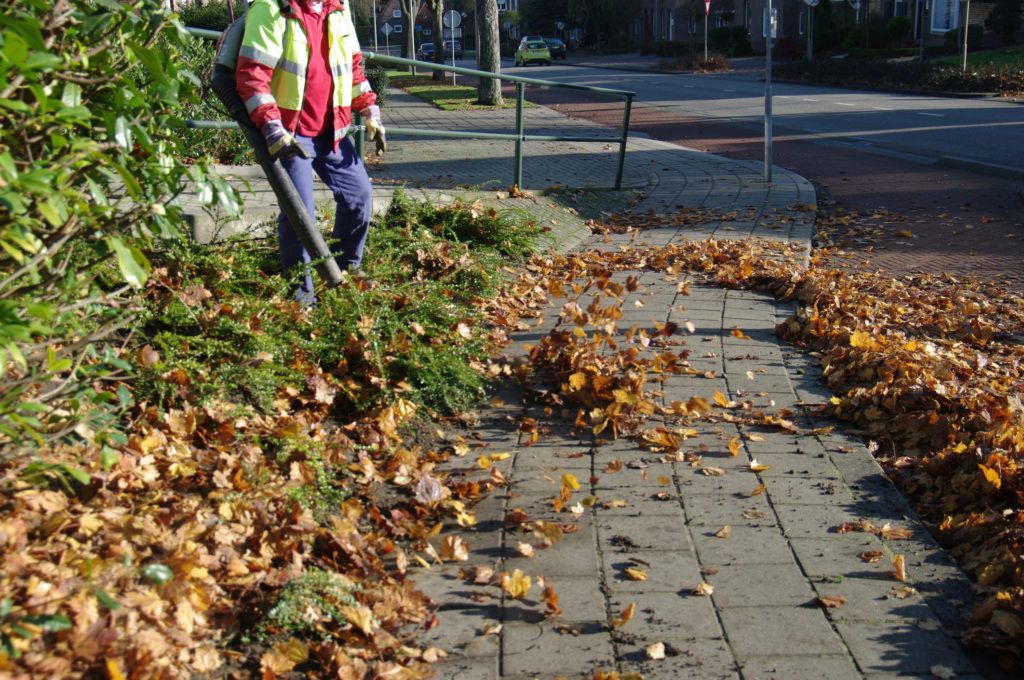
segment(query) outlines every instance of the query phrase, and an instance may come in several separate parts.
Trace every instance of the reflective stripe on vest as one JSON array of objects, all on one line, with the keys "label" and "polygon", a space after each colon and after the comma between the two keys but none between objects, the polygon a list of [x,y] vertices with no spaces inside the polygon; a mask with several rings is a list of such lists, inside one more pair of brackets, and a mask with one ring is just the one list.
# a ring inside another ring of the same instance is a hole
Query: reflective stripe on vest
[{"label": "reflective stripe on vest", "polygon": [[[295,17],[283,18],[277,0],[254,0],[249,10],[240,55],[274,68],[270,86],[270,94],[251,97],[245,104],[254,103],[252,110],[271,101],[263,98],[269,96],[281,108],[293,111],[301,110],[309,58],[309,45],[300,19]],[[349,107],[354,97],[370,89],[368,83],[353,88],[352,57],[360,51],[350,14],[344,9],[330,11],[327,18],[328,42],[328,65],[333,81],[333,105],[337,107]],[[344,136],[345,128],[335,130],[335,137]]]}]

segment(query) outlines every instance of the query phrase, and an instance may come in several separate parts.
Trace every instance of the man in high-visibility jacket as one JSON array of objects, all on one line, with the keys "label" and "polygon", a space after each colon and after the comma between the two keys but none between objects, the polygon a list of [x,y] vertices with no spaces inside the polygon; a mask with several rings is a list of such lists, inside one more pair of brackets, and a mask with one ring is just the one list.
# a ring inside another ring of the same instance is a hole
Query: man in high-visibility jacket
[{"label": "man in high-visibility jacket", "polygon": [[[378,156],[387,148],[376,97],[363,71],[362,56],[349,9],[342,0],[254,0],[247,14],[236,74],[237,89],[254,124],[262,131],[271,154],[280,159],[315,222],[312,177],[314,169],[333,193],[336,203],[333,249],[341,269],[359,267],[369,226],[372,206],[370,182],[363,164],[347,134],[353,109],[362,113],[369,139],[375,142]],[[279,239],[282,268],[286,273],[301,262],[309,263],[310,258],[283,213],[279,218]],[[316,299],[308,266],[295,294],[297,299],[310,304]]]}]

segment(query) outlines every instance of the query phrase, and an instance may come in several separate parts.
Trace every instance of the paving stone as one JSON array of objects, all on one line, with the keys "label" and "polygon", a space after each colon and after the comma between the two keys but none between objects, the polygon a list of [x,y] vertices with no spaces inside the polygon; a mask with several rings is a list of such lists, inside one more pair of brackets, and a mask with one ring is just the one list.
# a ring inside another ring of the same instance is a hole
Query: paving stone
[{"label": "paving stone", "polygon": [[716,531],[726,524],[733,526],[776,526],[775,515],[765,495],[752,496],[723,497],[717,494],[703,494],[687,493],[683,499],[688,523],[697,531],[697,527],[714,529]]},{"label": "paving stone", "polygon": [[838,480],[814,478],[777,476],[766,475],[763,479],[772,502],[777,505],[785,504],[825,506],[846,505],[852,504],[853,498],[847,486]]},{"label": "paving stone", "polygon": [[705,566],[772,564],[791,565],[796,566],[792,552],[786,539],[776,527],[756,527],[732,526],[730,538],[717,538],[714,534],[716,530],[712,527],[705,531],[694,531],[693,538],[701,564]]},{"label": "paving stone", "polygon": [[692,551],[692,543],[681,512],[678,517],[658,516],[616,516],[600,515],[594,520],[602,550],[609,552],[631,552],[649,550],[683,550]]},{"label": "paving stone", "polygon": [[795,563],[783,564],[730,565],[718,567],[716,573],[706,575],[705,580],[714,587],[713,599],[717,607],[750,606],[805,605],[816,597],[810,585]]},{"label": "paving stone", "polygon": [[928,675],[933,666],[940,665],[951,669],[957,673],[970,673],[975,670],[958,645],[943,631],[922,627],[917,621],[906,621],[896,626],[889,622],[881,623],[840,622],[835,625],[860,668],[866,673],[881,672]]},{"label": "paving stone", "polygon": [[[700,581],[700,569],[695,555],[688,551],[680,550],[662,550],[658,551],[638,551],[625,553],[621,552],[617,553],[603,552],[602,559],[606,583],[611,594],[657,591],[678,592],[695,587]],[[626,573],[627,568],[639,569],[645,572],[648,577],[643,581],[631,580]]]},{"label": "paving stone", "polygon": [[782,651],[792,655],[826,656],[844,654],[843,646],[820,609],[805,607],[734,607],[719,610],[723,626],[737,658],[742,662],[754,656],[778,655]]},{"label": "paving stone", "polygon": [[603,620],[591,622],[565,622],[566,626],[579,631],[579,635],[564,634],[547,625],[512,622],[505,625],[502,631],[503,645],[502,676],[560,673],[564,672],[585,673],[596,669],[613,667],[614,653],[610,638]]},{"label": "paving stone", "polygon": [[820,656],[789,656],[780,654],[767,656],[751,657],[741,662],[740,669],[744,680],[815,680],[826,677],[830,680],[852,680],[863,678],[849,657],[840,655]]},{"label": "paving stone", "polygon": [[609,602],[613,611],[620,612],[631,603],[636,605],[634,619],[617,633],[655,641],[662,639],[720,639],[723,634],[711,598],[693,596],[687,591],[658,592],[653,589],[635,593],[619,592],[610,593]]},{"label": "paving stone", "polygon": [[[640,673],[645,680],[673,680],[678,679],[711,680],[739,678],[735,662],[727,644],[723,640],[672,638],[663,638],[638,640],[634,645],[621,644],[622,656],[620,667],[623,673],[635,672]],[[660,660],[648,660],[645,650],[646,646],[654,642],[663,642],[672,655]]]}]

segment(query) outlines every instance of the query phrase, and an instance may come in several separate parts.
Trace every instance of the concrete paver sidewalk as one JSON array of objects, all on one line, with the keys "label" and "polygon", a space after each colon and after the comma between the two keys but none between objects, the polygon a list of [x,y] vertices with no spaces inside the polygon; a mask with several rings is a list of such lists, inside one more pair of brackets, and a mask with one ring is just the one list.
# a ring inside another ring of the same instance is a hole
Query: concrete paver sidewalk
[{"label": "concrete paver sidewalk", "polygon": [[[664,274],[637,271],[617,273],[615,278],[638,277],[640,286],[625,303],[619,328],[691,321],[697,332],[687,338],[691,363],[702,375],[669,377],[659,389],[664,403],[722,392],[730,399],[751,399],[756,406],[793,409],[801,434],[764,430],[758,439],[744,439],[739,457],[725,453],[738,428],[730,423],[698,424],[699,436],[686,444],[703,445],[705,458],[726,471],[724,476],[704,476],[686,462],[670,462],[626,439],[602,443],[576,437],[569,426],[508,387],[500,396],[505,405],[485,410],[475,431],[486,453],[511,452],[511,458],[496,464],[512,484],[476,506],[477,526],[457,532],[470,543],[470,562],[412,569],[416,583],[437,601],[439,625],[427,633],[428,640],[450,654],[437,668],[438,677],[466,679],[586,677],[596,670],[642,673],[644,678],[851,678],[931,675],[939,666],[966,678],[978,671],[953,639],[971,587],[931,538],[859,440],[809,415],[801,406],[827,400],[814,360],[779,343],[772,330],[792,309],[764,295],[694,284],[686,296]],[[615,150],[598,143],[527,143],[523,186],[533,198],[509,198],[513,146],[508,142],[406,139],[393,135],[385,159],[370,170],[379,190],[403,185],[444,201],[460,195],[526,211],[550,227],[560,249],[617,248],[633,241],[633,235],[592,236],[579,210],[568,208],[551,187],[590,188],[606,200],[614,177]],[[762,237],[810,246],[814,214],[800,206],[816,201],[811,184],[780,167],[767,187],[759,163],[728,160],[648,139],[630,139],[623,199],[641,195],[634,211],[664,213],[683,207],[707,209],[722,217],[713,222],[644,230],[638,240],[653,247],[689,239]],[[554,513],[551,504],[567,471],[584,484],[578,495],[597,498],[559,543],[526,559],[515,548],[530,537],[504,521],[508,512],[519,508],[532,520],[571,522],[572,515]],[[513,111],[446,113],[398,93],[384,115],[391,126],[511,131]],[[457,574],[467,563],[544,577],[559,596],[563,615],[546,620],[536,587],[525,600],[511,600],[493,586],[473,585]],[[527,130],[578,130],[592,135],[593,128],[540,106],[526,110]],[[836,526],[863,519],[910,530],[911,539],[887,542],[869,533],[836,533]],[[541,325],[513,338],[512,356],[557,325],[560,300],[554,300]],[[516,420],[524,414],[545,422],[545,435],[533,446],[521,445]],[[890,578],[890,555],[906,554],[910,590]],[[666,645],[666,659],[648,660],[644,647],[660,641]],[[607,623],[633,603],[636,615],[619,629]],[[818,596],[846,596],[842,608],[823,610]],[[641,567],[649,575],[643,582],[627,579],[626,567]],[[714,587],[710,597],[692,594],[701,581]],[[886,555],[874,564],[860,559],[865,550]],[[749,467],[753,458],[772,467],[756,474]],[[715,536],[726,524],[732,528],[728,539]],[[737,338],[729,330],[736,325],[749,337]],[[616,473],[607,464],[615,459],[624,463]]]},{"label": "concrete paver sidewalk", "polygon": [[[687,463],[668,463],[629,440],[600,443],[574,437],[568,423],[546,417],[541,406],[524,402],[513,388],[501,395],[505,405],[486,411],[476,433],[488,446],[482,452],[512,452],[512,458],[497,465],[511,482],[509,488],[477,505],[478,526],[458,532],[471,546],[469,564],[542,576],[558,592],[563,615],[545,620],[536,588],[526,600],[512,600],[493,586],[473,585],[457,575],[468,563],[416,571],[416,582],[437,601],[440,625],[427,635],[451,656],[437,668],[439,677],[468,679],[586,677],[596,670],[642,673],[644,678],[846,678],[930,675],[945,668],[963,678],[978,672],[953,638],[971,588],[965,577],[935,544],[860,441],[800,409],[827,400],[814,360],[780,344],[772,330],[792,309],[762,294],[694,285],[686,297],[663,274],[637,271],[618,273],[615,278],[639,277],[640,287],[624,305],[620,328],[689,321],[698,329],[689,339],[693,367],[716,377],[672,376],[660,388],[665,403],[720,391],[732,399],[753,399],[755,406],[794,409],[802,434],[763,431],[758,439],[745,439],[740,457],[726,454],[727,442],[740,431],[728,423],[700,425],[695,445],[705,445],[704,456],[727,473],[720,477],[704,476]],[[802,178],[779,168],[771,187],[763,184],[760,163],[731,161],[647,139],[630,140],[626,175],[630,186],[644,191],[634,211],[665,213],[682,206],[716,211],[727,216],[715,224],[645,230],[638,241],[655,247],[685,239],[762,237],[810,245],[813,216],[799,206],[814,203],[814,189]],[[470,186],[511,175],[511,144],[475,142],[471,145],[396,138],[378,176],[419,185]],[[527,144],[524,171],[527,190],[553,183],[577,187],[610,185],[614,154],[596,144]],[[503,522],[508,512],[520,509],[532,520],[566,522],[572,515],[554,513],[551,504],[567,471],[584,483],[579,493],[597,498],[561,542],[526,559],[515,547],[530,536]],[[445,113],[398,96],[387,116],[392,125],[421,125],[439,129],[511,130],[511,112]],[[836,533],[839,525],[864,519],[911,531],[910,540],[886,541],[870,533]],[[561,301],[554,300],[541,326],[514,338],[508,352],[514,356],[557,324]],[[580,124],[541,107],[527,111],[527,127],[580,129]],[[522,446],[515,424],[523,414],[547,423],[548,432],[533,446]],[[562,246],[608,249],[633,242],[633,235],[568,238]],[[906,554],[909,589],[891,578],[890,556]],[[633,603],[635,617],[618,630],[607,623]],[[664,642],[669,653],[664,660],[648,660],[645,646]],[[848,600],[841,608],[823,609],[816,598],[841,595]],[[649,574],[645,581],[629,580],[625,568],[640,567]],[[691,594],[703,580],[714,588],[709,598]],[[872,550],[884,553],[880,562],[866,562],[859,555]],[[772,467],[757,474],[749,469],[754,458]],[[626,464],[618,473],[606,469],[614,459]],[[749,338],[735,338],[729,330],[738,325]],[[715,536],[727,524],[732,528],[728,539]]]}]

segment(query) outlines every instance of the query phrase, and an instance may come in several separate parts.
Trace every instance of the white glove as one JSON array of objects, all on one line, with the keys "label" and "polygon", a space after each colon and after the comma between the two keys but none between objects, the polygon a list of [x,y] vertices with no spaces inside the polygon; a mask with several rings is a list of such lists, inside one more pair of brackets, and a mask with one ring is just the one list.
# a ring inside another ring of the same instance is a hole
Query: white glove
[{"label": "white glove", "polygon": [[386,132],[384,126],[382,125],[379,107],[375,105],[371,105],[361,111],[366,130],[366,138],[370,141],[375,141],[376,156],[382,156],[386,151]]}]

